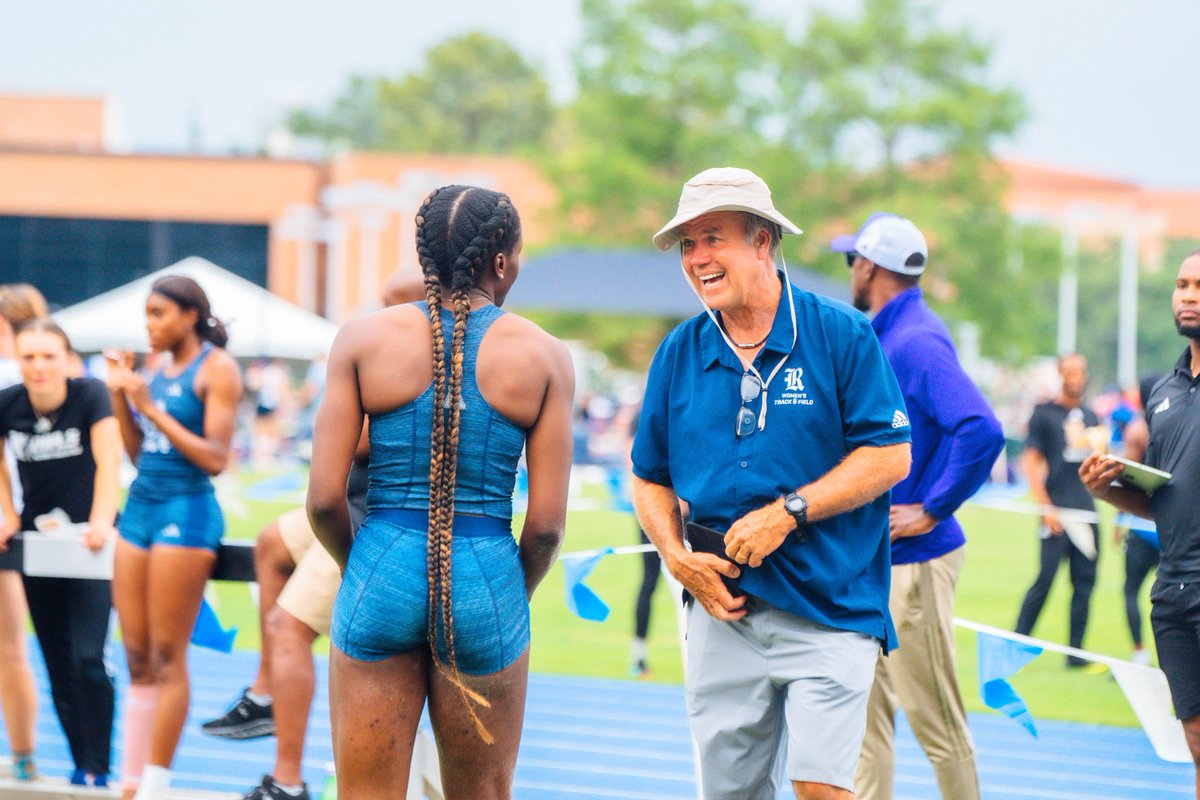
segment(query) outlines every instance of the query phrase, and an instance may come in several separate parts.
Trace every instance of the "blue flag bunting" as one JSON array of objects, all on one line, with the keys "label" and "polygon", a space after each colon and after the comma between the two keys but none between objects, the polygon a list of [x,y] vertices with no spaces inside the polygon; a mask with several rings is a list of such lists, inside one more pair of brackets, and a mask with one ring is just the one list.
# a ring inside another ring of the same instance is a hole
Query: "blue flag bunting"
[{"label": "blue flag bunting", "polygon": [[1043,652],[1043,648],[977,631],[979,680],[981,697],[986,705],[1002,712],[1022,725],[1036,738],[1037,732],[1034,721],[1023,700],[1006,680]]},{"label": "blue flag bunting", "polygon": [[583,582],[590,574],[596,565],[604,556],[613,552],[612,548],[607,548],[587,558],[567,559],[563,561],[565,580],[566,603],[569,609],[583,619],[600,622],[605,621],[609,613],[609,608],[592,589],[586,586]]},{"label": "blue flag bunting", "polygon": [[192,644],[230,654],[233,648],[233,644],[238,632],[237,627],[226,630],[222,627],[216,614],[206,598],[204,598],[190,639]]}]

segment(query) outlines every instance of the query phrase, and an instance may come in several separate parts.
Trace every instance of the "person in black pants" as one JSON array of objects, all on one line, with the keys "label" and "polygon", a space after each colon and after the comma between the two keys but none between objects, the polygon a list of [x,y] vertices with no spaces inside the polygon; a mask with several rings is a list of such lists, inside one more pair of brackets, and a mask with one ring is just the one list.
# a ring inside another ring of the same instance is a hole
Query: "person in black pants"
[{"label": "person in black pants", "polygon": [[[647,638],[650,620],[652,595],[658,584],[661,570],[661,559],[657,549],[642,553],[643,574],[636,601],[635,620],[635,636],[632,647],[630,672],[634,677],[651,678],[651,673],[648,665]],[[640,526],[638,528],[640,543],[644,545],[650,544],[650,541]]]},{"label": "person in black pants", "polygon": [[1170,373],[1155,383],[1145,404],[1149,438],[1144,464],[1172,474],[1172,479],[1149,494],[1122,480],[1125,465],[1098,454],[1089,457],[1080,467],[1080,476],[1089,492],[1125,512],[1155,521],[1160,539],[1161,559],[1157,578],[1151,590],[1151,620],[1159,663],[1169,685],[1173,703],[1195,765],[1196,796],[1200,798],[1200,528],[1196,525],[1200,504],[1200,376],[1200,249],[1185,257],[1176,276],[1171,306],[1177,331],[1189,341]]},{"label": "person in black pants", "polygon": [[[92,378],[67,378],[69,342],[62,330],[49,319],[37,319],[17,330],[16,345],[23,383],[0,391],[0,436],[15,455],[25,505],[19,515],[15,510],[12,487],[5,471],[0,471],[0,546],[19,531],[38,531],[69,523],[81,524],[83,545],[97,551],[117,536],[114,524],[118,499],[119,434],[105,384]],[[106,787],[110,762],[115,690],[103,658],[112,604],[110,581],[37,577],[25,577],[24,583],[33,622],[47,666],[54,704],[75,764],[71,783]]]},{"label": "person in black pants", "polygon": [[[1032,415],[1022,462],[1035,501],[1045,509],[1041,517],[1040,569],[1037,578],[1026,594],[1019,613],[1015,632],[1025,635],[1032,633],[1062,559],[1068,559],[1073,592],[1070,610],[1069,642],[1071,647],[1082,648],[1089,610],[1090,598],[1096,577],[1096,558],[1087,556],[1071,539],[1064,525],[1087,526],[1090,530],[1094,553],[1098,555],[1099,541],[1098,526],[1093,523],[1081,523],[1060,517],[1059,508],[1095,512],[1095,505],[1076,471],[1090,452],[1089,429],[1096,429],[1100,423],[1094,412],[1082,404],[1088,380],[1087,360],[1081,354],[1068,354],[1058,358],[1062,387],[1056,399],[1037,406]],[[1089,662],[1074,656],[1067,656],[1067,666],[1084,667]]]}]

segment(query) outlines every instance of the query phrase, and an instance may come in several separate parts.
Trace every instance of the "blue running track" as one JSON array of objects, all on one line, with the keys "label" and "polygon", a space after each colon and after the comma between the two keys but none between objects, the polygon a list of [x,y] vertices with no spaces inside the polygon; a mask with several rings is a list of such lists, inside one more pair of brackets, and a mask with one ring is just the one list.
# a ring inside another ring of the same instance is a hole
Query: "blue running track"
[{"label": "blue running track", "polygon": [[[525,731],[516,772],[516,800],[692,800],[695,796],[690,740],[681,687],[620,681],[536,675],[531,678]],[[970,720],[978,751],[985,800],[1095,800],[1102,798],[1189,800],[1194,797],[1192,766],[1158,761],[1141,730],[1038,720],[1040,738],[1034,741],[1018,724],[998,715],[972,714]],[[192,648],[191,657],[193,689],[191,713],[173,771],[175,786],[240,794],[254,786],[273,764],[273,739],[234,743],[202,736],[199,724],[222,713],[253,677],[257,662],[254,653],[220,654]],[[304,774],[314,798],[318,796],[332,758],[326,687],[326,663],[318,660],[318,695],[312,711]],[[897,744],[896,800],[932,800],[939,797],[931,768],[915,740],[902,721]],[[72,765],[52,707],[41,659],[35,659],[41,701],[38,723],[38,765],[43,774],[65,777]],[[123,663],[118,656],[119,695],[128,684]],[[120,764],[118,732],[114,769]]]}]

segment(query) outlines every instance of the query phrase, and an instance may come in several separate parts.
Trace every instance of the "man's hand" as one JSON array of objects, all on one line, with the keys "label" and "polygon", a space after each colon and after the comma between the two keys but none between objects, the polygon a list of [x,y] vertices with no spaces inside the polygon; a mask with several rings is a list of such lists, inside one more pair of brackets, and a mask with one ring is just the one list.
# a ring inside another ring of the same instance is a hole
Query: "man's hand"
[{"label": "man's hand", "polygon": [[9,516],[5,515],[0,521],[0,552],[7,552],[9,540],[19,532],[21,528],[20,518],[16,516]]},{"label": "man's hand", "polygon": [[1079,475],[1085,487],[1090,494],[1099,499],[1106,499],[1112,486],[1112,482],[1118,478],[1125,469],[1125,465],[1094,452],[1081,463],[1079,470]]},{"label": "man's hand", "polygon": [[1065,532],[1060,519],[1056,513],[1045,513],[1041,515],[1041,521],[1044,527],[1054,536],[1060,536]]},{"label": "man's hand", "polygon": [[703,607],[710,616],[725,621],[735,621],[746,615],[745,597],[734,598],[725,587],[720,578],[721,574],[736,579],[740,574],[739,567],[714,555],[706,553],[696,553],[683,550],[666,561],[671,573]]},{"label": "man's hand", "polygon": [[752,568],[758,568],[765,558],[777,549],[788,535],[796,528],[795,520],[784,508],[782,498],[773,503],[751,512],[733,523],[725,537],[726,553],[739,564],[747,564]]},{"label": "man's hand", "polygon": [[922,504],[899,504],[890,506],[889,521],[891,542],[897,539],[922,535],[929,532],[938,524],[938,520],[927,513]]}]

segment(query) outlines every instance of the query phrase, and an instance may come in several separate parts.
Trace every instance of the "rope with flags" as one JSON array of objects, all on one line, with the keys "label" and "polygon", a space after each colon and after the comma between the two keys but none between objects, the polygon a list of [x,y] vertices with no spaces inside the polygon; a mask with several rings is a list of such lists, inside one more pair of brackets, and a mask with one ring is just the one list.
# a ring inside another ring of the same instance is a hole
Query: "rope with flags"
[{"label": "rope with flags", "polygon": [[[1043,652],[1049,650],[1104,665],[1111,670],[1158,757],[1172,763],[1190,763],[1192,759],[1181,724],[1175,717],[1166,678],[1160,669],[1015,633],[958,617],[953,620],[956,626],[976,632],[977,637],[980,696],[985,704],[1013,719],[1036,737],[1036,723],[1025,702],[1009,682],[1010,678]],[[603,558],[609,555],[634,554],[654,551],[652,544],[615,548],[605,548],[565,553],[560,556],[564,568],[566,604],[575,614],[588,621],[604,622],[609,614],[609,607],[585,581]],[[681,655],[685,647],[685,620],[678,607],[676,615]],[[672,591],[676,606],[680,605],[680,592]],[[1035,504],[1023,504],[1039,510]]]}]

